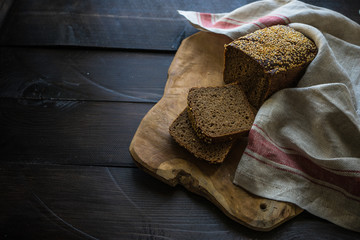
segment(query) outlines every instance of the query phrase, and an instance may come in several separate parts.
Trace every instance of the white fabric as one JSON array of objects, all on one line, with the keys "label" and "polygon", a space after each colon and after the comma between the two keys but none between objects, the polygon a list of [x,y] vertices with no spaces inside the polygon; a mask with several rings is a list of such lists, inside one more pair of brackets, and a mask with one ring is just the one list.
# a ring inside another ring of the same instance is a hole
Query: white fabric
[{"label": "white fabric", "polygon": [[242,156],[235,174],[234,183],[259,196],[293,203],[316,215],[348,229],[360,232],[360,91],[360,25],[334,11],[314,6],[298,1],[273,0],[255,2],[239,8],[229,13],[214,14],[185,11],[178,11],[199,29],[227,35],[233,39],[264,27],[276,24],[287,24],[314,40],[319,50],[317,56],[309,66],[296,88],[281,90],[268,99],[260,109],[250,132],[248,145]]}]

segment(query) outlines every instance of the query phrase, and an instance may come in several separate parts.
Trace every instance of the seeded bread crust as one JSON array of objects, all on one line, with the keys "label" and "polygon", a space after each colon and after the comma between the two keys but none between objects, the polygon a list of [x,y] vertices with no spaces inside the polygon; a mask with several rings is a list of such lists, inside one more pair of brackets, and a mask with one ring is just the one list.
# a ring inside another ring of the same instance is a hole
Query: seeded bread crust
[{"label": "seeded bread crust", "polygon": [[186,149],[196,157],[207,161],[214,164],[222,163],[228,154],[231,149],[233,145],[234,141],[223,142],[219,143],[208,144],[198,138],[192,127],[190,122],[188,116],[186,108],[174,121],[169,128],[169,133],[178,144]]},{"label": "seeded bread crust", "polygon": [[235,84],[229,84],[229,85],[214,87],[203,87],[193,88],[189,90],[188,99],[188,106],[187,110],[189,119],[194,130],[199,138],[208,143],[227,141],[233,140],[247,135],[255,119],[255,114],[252,107],[249,103],[246,96],[239,85]]},{"label": "seeded bread crust", "polygon": [[312,41],[301,33],[287,26],[281,25],[277,25],[271,27],[265,28],[239,38],[230,43],[225,46],[225,52],[224,81],[226,84],[236,82],[240,84],[244,90],[251,104],[258,110],[263,102],[275,92],[284,88],[295,86],[304,73],[306,68],[315,57],[317,53],[317,48],[313,41]]}]

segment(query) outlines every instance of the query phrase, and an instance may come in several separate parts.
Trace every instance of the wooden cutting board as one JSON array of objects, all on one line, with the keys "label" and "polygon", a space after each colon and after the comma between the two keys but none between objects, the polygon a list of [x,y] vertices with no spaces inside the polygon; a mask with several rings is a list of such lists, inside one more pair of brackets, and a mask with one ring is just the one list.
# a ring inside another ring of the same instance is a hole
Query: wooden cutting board
[{"label": "wooden cutting board", "polygon": [[253,229],[264,231],[270,230],[302,212],[302,210],[293,204],[275,201],[258,197],[233,184],[232,182],[236,168],[247,143],[247,138],[240,139],[222,165],[211,165],[194,157],[184,149],[177,145],[168,133],[169,126],[178,115],[186,106],[186,99],[189,88],[197,86],[218,86],[223,85],[222,74],[224,62],[224,44],[232,41],[228,37],[212,33],[200,32],[183,41],[174,58],[168,72],[168,78],[162,99],[148,112],[141,122],[134,136],[130,146],[130,153],[138,166],[155,177],[172,186],[180,184],[191,191],[205,197],[221,209],[227,216],[240,223]]}]

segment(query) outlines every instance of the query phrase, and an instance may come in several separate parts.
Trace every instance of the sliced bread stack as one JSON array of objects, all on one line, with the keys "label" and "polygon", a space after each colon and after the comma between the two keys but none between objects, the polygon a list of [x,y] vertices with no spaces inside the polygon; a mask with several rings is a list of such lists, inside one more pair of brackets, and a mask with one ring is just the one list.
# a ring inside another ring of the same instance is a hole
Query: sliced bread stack
[{"label": "sliced bread stack", "polygon": [[211,163],[221,163],[229,152],[232,146],[233,142],[231,141],[209,144],[201,140],[196,134],[188,117],[186,108],[175,120],[170,127],[169,131],[171,135],[178,144],[186,149],[190,152],[196,157],[207,161]]},{"label": "sliced bread stack", "polygon": [[188,95],[188,106],[171,125],[169,129],[170,134],[178,144],[185,148],[198,158],[203,159],[211,163],[222,163],[229,152],[234,142],[234,140],[242,136],[246,136],[251,127],[255,117],[253,110],[240,86],[235,84],[230,84],[225,86],[215,87],[207,87],[191,88]]}]

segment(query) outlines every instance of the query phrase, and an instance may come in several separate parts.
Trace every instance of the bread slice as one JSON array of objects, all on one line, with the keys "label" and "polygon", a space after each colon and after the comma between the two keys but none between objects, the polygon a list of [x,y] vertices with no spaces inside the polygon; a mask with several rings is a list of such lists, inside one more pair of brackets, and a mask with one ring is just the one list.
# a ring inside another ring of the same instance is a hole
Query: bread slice
[{"label": "bread slice", "polygon": [[299,32],[290,27],[282,25],[278,25],[261,29],[237,39],[225,46],[225,61],[223,77],[226,84],[234,82],[238,82],[244,90],[251,104],[258,110],[263,102],[274,93],[282,89],[295,86],[304,73],[306,68],[315,57],[317,53],[317,48],[314,42]]},{"label": "bread slice", "polygon": [[233,140],[239,137],[247,135],[255,119],[255,114],[253,108],[249,103],[245,94],[239,85],[235,84],[224,85],[226,86],[212,87],[206,87],[190,88],[187,99],[188,103],[188,115],[194,129],[199,138],[208,143]]},{"label": "bread slice", "polygon": [[207,161],[210,163],[222,163],[229,152],[233,144],[233,141],[225,142],[220,143],[208,144],[199,139],[194,131],[188,118],[187,110],[185,109],[174,121],[169,128],[169,133],[178,144],[186,149],[196,157]]}]

